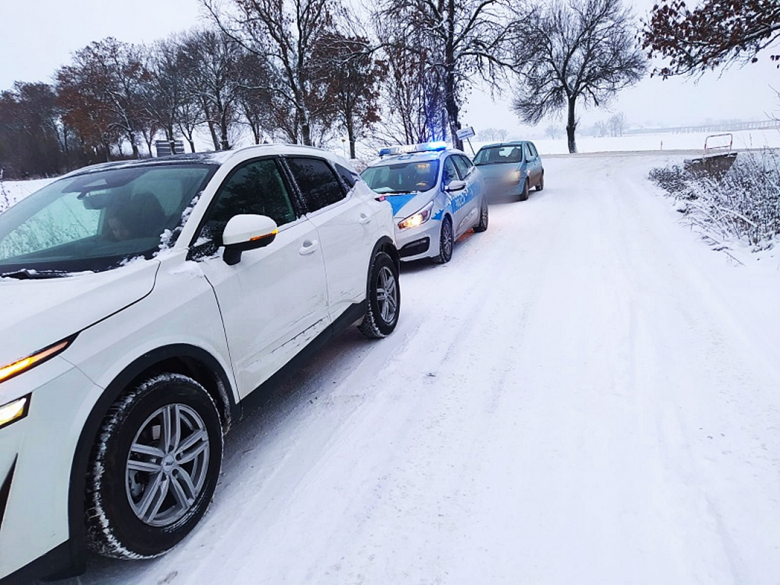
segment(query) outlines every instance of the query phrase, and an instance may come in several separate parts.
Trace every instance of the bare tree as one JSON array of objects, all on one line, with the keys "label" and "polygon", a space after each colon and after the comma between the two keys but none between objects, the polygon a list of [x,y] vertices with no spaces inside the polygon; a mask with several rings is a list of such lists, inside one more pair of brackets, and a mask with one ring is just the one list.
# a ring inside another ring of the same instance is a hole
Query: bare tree
[{"label": "bare tree", "polygon": [[185,39],[182,46],[184,65],[187,75],[187,90],[190,97],[196,99],[202,107],[215,150],[227,150],[231,148],[230,138],[238,119],[238,103],[243,85],[241,74],[242,47],[230,37],[221,31],[205,29],[192,32]]},{"label": "bare tree", "polygon": [[440,81],[436,72],[428,68],[428,53],[419,50],[411,51],[406,48],[413,42],[407,38],[400,39],[398,31],[393,31],[393,22],[379,21],[377,25],[377,33],[384,50],[388,73],[387,77],[384,81],[381,96],[382,117],[383,122],[377,134],[380,140],[388,143],[411,144],[444,139],[446,134],[446,120],[442,123],[444,108],[443,92]]},{"label": "bare tree", "polygon": [[406,50],[424,55],[426,68],[431,70],[441,85],[446,116],[446,125],[454,145],[462,149],[462,143],[455,134],[460,127],[460,109],[467,89],[475,73],[496,88],[504,70],[509,64],[505,54],[506,43],[513,26],[510,9],[506,0],[381,0],[376,18],[384,24],[388,23],[398,31],[397,39],[389,39],[396,44],[403,43]]},{"label": "bare tree", "polygon": [[620,90],[632,85],[641,79],[647,68],[646,58],[636,44],[632,13],[623,7],[620,0],[554,0],[549,4],[539,7],[518,22],[518,35],[514,50],[515,69],[520,79],[512,109],[527,123],[538,124],[547,114],[567,109],[567,135],[569,152],[576,152],[575,130],[577,126],[576,107],[578,100],[584,105],[602,106]]},{"label": "bare tree", "polygon": [[351,158],[355,158],[355,145],[357,138],[362,137],[369,128],[379,120],[379,82],[386,77],[387,68],[384,62],[376,59],[368,40],[364,37],[347,35],[335,32],[325,35],[316,48],[315,61],[323,70],[320,75],[328,78],[326,86],[328,99],[332,104],[340,125],[347,133]]},{"label": "bare tree", "polygon": [[263,88],[274,94],[274,99],[282,103],[289,114],[284,130],[291,141],[312,145],[316,134],[322,134],[330,124],[333,106],[324,97],[327,78],[321,77],[322,70],[314,60],[317,45],[322,41],[323,37],[334,30],[332,14],[331,0],[229,0],[234,10],[230,12],[220,10],[218,0],[200,0],[224,33],[264,61],[269,71],[274,72],[274,82]]},{"label": "bare tree", "polygon": [[[693,75],[738,62],[744,63],[757,61],[757,54],[780,40],[780,4],[775,0],[705,0],[691,12],[682,0],[673,0],[654,7],[642,33],[643,48],[649,49],[649,57],[658,56],[669,60],[669,65],[653,72],[666,77],[676,75]],[[773,55],[772,60],[779,60],[780,56]]]},{"label": "bare tree", "polygon": [[625,130],[627,125],[625,116],[623,112],[618,112],[610,117],[607,123],[608,125],[611,136],[615,137],[622,136]]},{"label": "bare tree", "polygon": [[[99,131],[107,136],[113,131],[120,132],[131,146],[134,158],[139,156],[137,136],[141,128],[141,108],[140,87],[147,73],[138,47],[109,38],[91,44],[74,54],[73,64],[60,69],[57,76],[61,91],[70,92],[75,99],[68,101],[68,113],[79,119],[98,119],[107,126]],[[96,108],[97,112],[76,111]]]}]

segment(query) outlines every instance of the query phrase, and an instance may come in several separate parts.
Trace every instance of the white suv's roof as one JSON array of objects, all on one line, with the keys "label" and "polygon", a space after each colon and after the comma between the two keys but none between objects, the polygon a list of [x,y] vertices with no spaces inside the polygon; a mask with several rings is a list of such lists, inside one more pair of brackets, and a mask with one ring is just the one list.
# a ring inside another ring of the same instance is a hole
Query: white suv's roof
[{"label": "white suv's roof", "polygon": [[307,155],[325,158],[350,170],[354,171],[353,165],[342,156],[327,150],[307,146],[286,144],[265,144],[245,147],[234,150],[184,154],[135,160],[110,162],[93,165],[72,171],[65,176],[73,176],[110,169],[143,166],[150,166],[175,163],[186,164],[214,164],[221,165],[234,158],[249,159],[257,156],[280,155]]}]

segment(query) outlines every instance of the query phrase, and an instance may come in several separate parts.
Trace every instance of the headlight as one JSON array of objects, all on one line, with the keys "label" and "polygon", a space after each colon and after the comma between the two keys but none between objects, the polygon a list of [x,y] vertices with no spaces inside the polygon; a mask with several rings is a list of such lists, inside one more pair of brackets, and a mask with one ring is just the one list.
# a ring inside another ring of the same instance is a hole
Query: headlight
[{"label": "headlight", "polygon": [[29,394],[10,403],[0,406],[0,428],[4,427],[26,416],[29,408],[30,396]]},{"label": "headlight", "polygon": [[511,183],[517,183],[520,181],[521,177],[521,172],[518,170],[513,170],[508,173],[506,177],[508,182]]},{"label": "headlight", "polygon": [[412,228],[421,225],[430,219],[433,207],[433,200],[429,204],[414,214],[397,223],[400,230]]},{"label": "headlight", "polygon": [[0,368],[0,383],[12,377],[32,368],[62,352],[65,348],[69,346],[75,337],[75,336],[50,346],[34,354],[5,366]]}]

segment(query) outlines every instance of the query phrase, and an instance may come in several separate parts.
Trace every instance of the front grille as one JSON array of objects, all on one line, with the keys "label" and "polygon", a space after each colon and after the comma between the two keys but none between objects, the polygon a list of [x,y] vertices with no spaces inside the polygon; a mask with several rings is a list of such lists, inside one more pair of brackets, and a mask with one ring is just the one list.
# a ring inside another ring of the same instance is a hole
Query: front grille
[{"label": "front grille", "polygon": [[401,258],[413,256],[426,252],[430,246],[430,240],[427,236],[409,243],[404,246],[398,251]]}]

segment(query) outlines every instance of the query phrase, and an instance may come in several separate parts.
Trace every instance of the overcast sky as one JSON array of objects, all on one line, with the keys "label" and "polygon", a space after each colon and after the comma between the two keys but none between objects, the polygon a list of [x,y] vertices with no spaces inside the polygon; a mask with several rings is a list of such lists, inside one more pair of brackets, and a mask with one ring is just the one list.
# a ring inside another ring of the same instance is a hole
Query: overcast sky
[{"label": "overcast sky", "polygon": [[[110,36],[129,42],[149,42],[188,29],[202,21],[198,0],[134,0],[130,1],[94,0],[0,0],[0,89],[9,89],[16,80],[50,82],[53,71],[69,62],[71,53],[94,41]],[[580,111],[581,125],[589,125],[616,112],[624,112],[630,125],[656,126],[689,125],[724,119],[761,120],[774,113],[780,113],[780,100],[770,86],[780,89],[780,71],[770,62],[766,50],[759,63],[741,68],[735,67],[720,73],[708,73],[698,80],[646,78],[636,86],[621,93],[608,109]],[[521,125],[508,107],[512,88],[508,89],[494,104],[488,95],[475,90],[465,108],[464,122],[475,127],[504,127],[514,131]],[[643,17],[652,6],[654,0],[634,0],[634,12]],[[536,131],[541,133],[550,122],[544,121]]]}]

